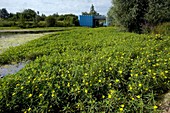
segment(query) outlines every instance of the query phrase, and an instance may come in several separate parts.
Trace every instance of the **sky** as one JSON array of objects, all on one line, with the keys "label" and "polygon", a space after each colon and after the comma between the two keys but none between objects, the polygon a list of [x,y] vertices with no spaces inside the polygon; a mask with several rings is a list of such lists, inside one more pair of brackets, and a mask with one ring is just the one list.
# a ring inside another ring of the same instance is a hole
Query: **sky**
[{"label": "sky", "polygon": [[73,14],[79,15],[83,12],[89,12],[92,4],[94,5],[96,11],[102,15],[107,15],[107,13],[109,9],[111,6],[111,0],[0,0],[0,9],[5,8],[6,8],[9,13],[12,13],[21,12],[25,9],[30,9],[41,12],[40,13],[40,14],[51,15],[55,13],[62,14],[68,14],[72,13]]}]

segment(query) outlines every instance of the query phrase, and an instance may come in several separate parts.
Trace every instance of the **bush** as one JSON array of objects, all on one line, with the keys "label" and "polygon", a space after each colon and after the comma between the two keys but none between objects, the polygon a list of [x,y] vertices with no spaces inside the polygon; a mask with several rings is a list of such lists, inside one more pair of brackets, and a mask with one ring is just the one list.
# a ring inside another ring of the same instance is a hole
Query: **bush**
[{"label": "bush", "polygon": [[55,27],[56,20],[53,16],[49,16],[45,19],[46,23],[46,26],[49,27]]},{"label": "bush", "polygon": [[157,34],[166,35],[170,35],[170,22],[168,22],[160,24],[155,27],[154,28],[152,32],[152,33]]},{"label": "bush", "polygon": [[0,20],[0,27],[12,27],[16,25],[14,21],[12,21]]},{"label": "bush", "polygon": [[45,21],[41,21],[38,23],[38,27],[46,27],[46,22]]}]

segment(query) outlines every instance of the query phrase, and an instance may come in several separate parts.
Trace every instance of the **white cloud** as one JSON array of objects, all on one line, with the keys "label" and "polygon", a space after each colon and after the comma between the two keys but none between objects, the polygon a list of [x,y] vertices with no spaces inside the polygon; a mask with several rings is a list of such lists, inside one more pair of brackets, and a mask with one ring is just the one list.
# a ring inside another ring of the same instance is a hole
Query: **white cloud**
[{"label": "white cloud", "polygon": [[0,8],[6,8],[9,12],[13,12],[13,13],[22,11],[29,8],[39,12],[47,15],[52,14],[58,12],[60,14],[72,13],[75,14],[79,15],[80,14],[83,12],[89,12],[91,5],[94,4],[95,8],[95,10],[101,14],[106,15],[109,8],[110,8],[111,4],[111,0],[28,0],[0,0],[1,1],[0,6]]}]

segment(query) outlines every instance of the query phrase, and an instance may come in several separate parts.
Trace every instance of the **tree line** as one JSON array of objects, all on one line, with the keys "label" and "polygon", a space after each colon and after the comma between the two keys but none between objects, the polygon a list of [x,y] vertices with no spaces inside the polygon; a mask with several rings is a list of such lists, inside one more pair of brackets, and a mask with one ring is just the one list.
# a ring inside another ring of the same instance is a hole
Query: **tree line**
[{"label": "tree line", "polygon": [[37,12],[31,9],[25,9],[24,11],[15,13],[10,13],[5,9],[7,8],[3,8],[1,9],[0,10],[0,27],[10,27],[15,26],[23,28],[40,27],[61,27],[74,26],[78,26],[79,24],[78,20],[78,16],[74,15],[75,14],[70,14],[60,15],[57,13],[55,13],[51,15],[47,16],[45,14],[41,14],[41,16],[38,10]]},{"label": "tree line", "polygon": [[162,23],[166,22],[170,22],[170,1],[168,0],[112,0],[112,6],[109,11],[108,14],[109,19],[111,24],[123,26],[127,30],[131,32],[135,32],[140,33],[144,32],[146,29],[150,30],[155,26]]}]

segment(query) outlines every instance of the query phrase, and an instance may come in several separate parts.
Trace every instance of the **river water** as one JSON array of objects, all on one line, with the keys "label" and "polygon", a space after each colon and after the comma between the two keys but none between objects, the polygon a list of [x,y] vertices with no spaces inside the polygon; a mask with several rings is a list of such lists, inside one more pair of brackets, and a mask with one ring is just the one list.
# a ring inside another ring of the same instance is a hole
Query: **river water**
[{"label": "river water", "polygon": [[[49,33],[33,34],[4,34],[0,33],[0,54],[6,50],[10,47],[13,47],[18,46],[27,42],[41,37],[47,34],[51,34]],[[16,64],[12,64],[0,66],[0,78],[4,77],[5,76],[10,74],[14,74],[18,72],[20,70],[25,67],[25,65],[29,62],[23,62]]]},{"label": "river water", "polygon": [[18,46],[27,42],[41,37],[47,34],[50,34],[48,33],[34,34],[4,34],[0,33],[0,53],[1,53],[10,47],[13,47]]}]

